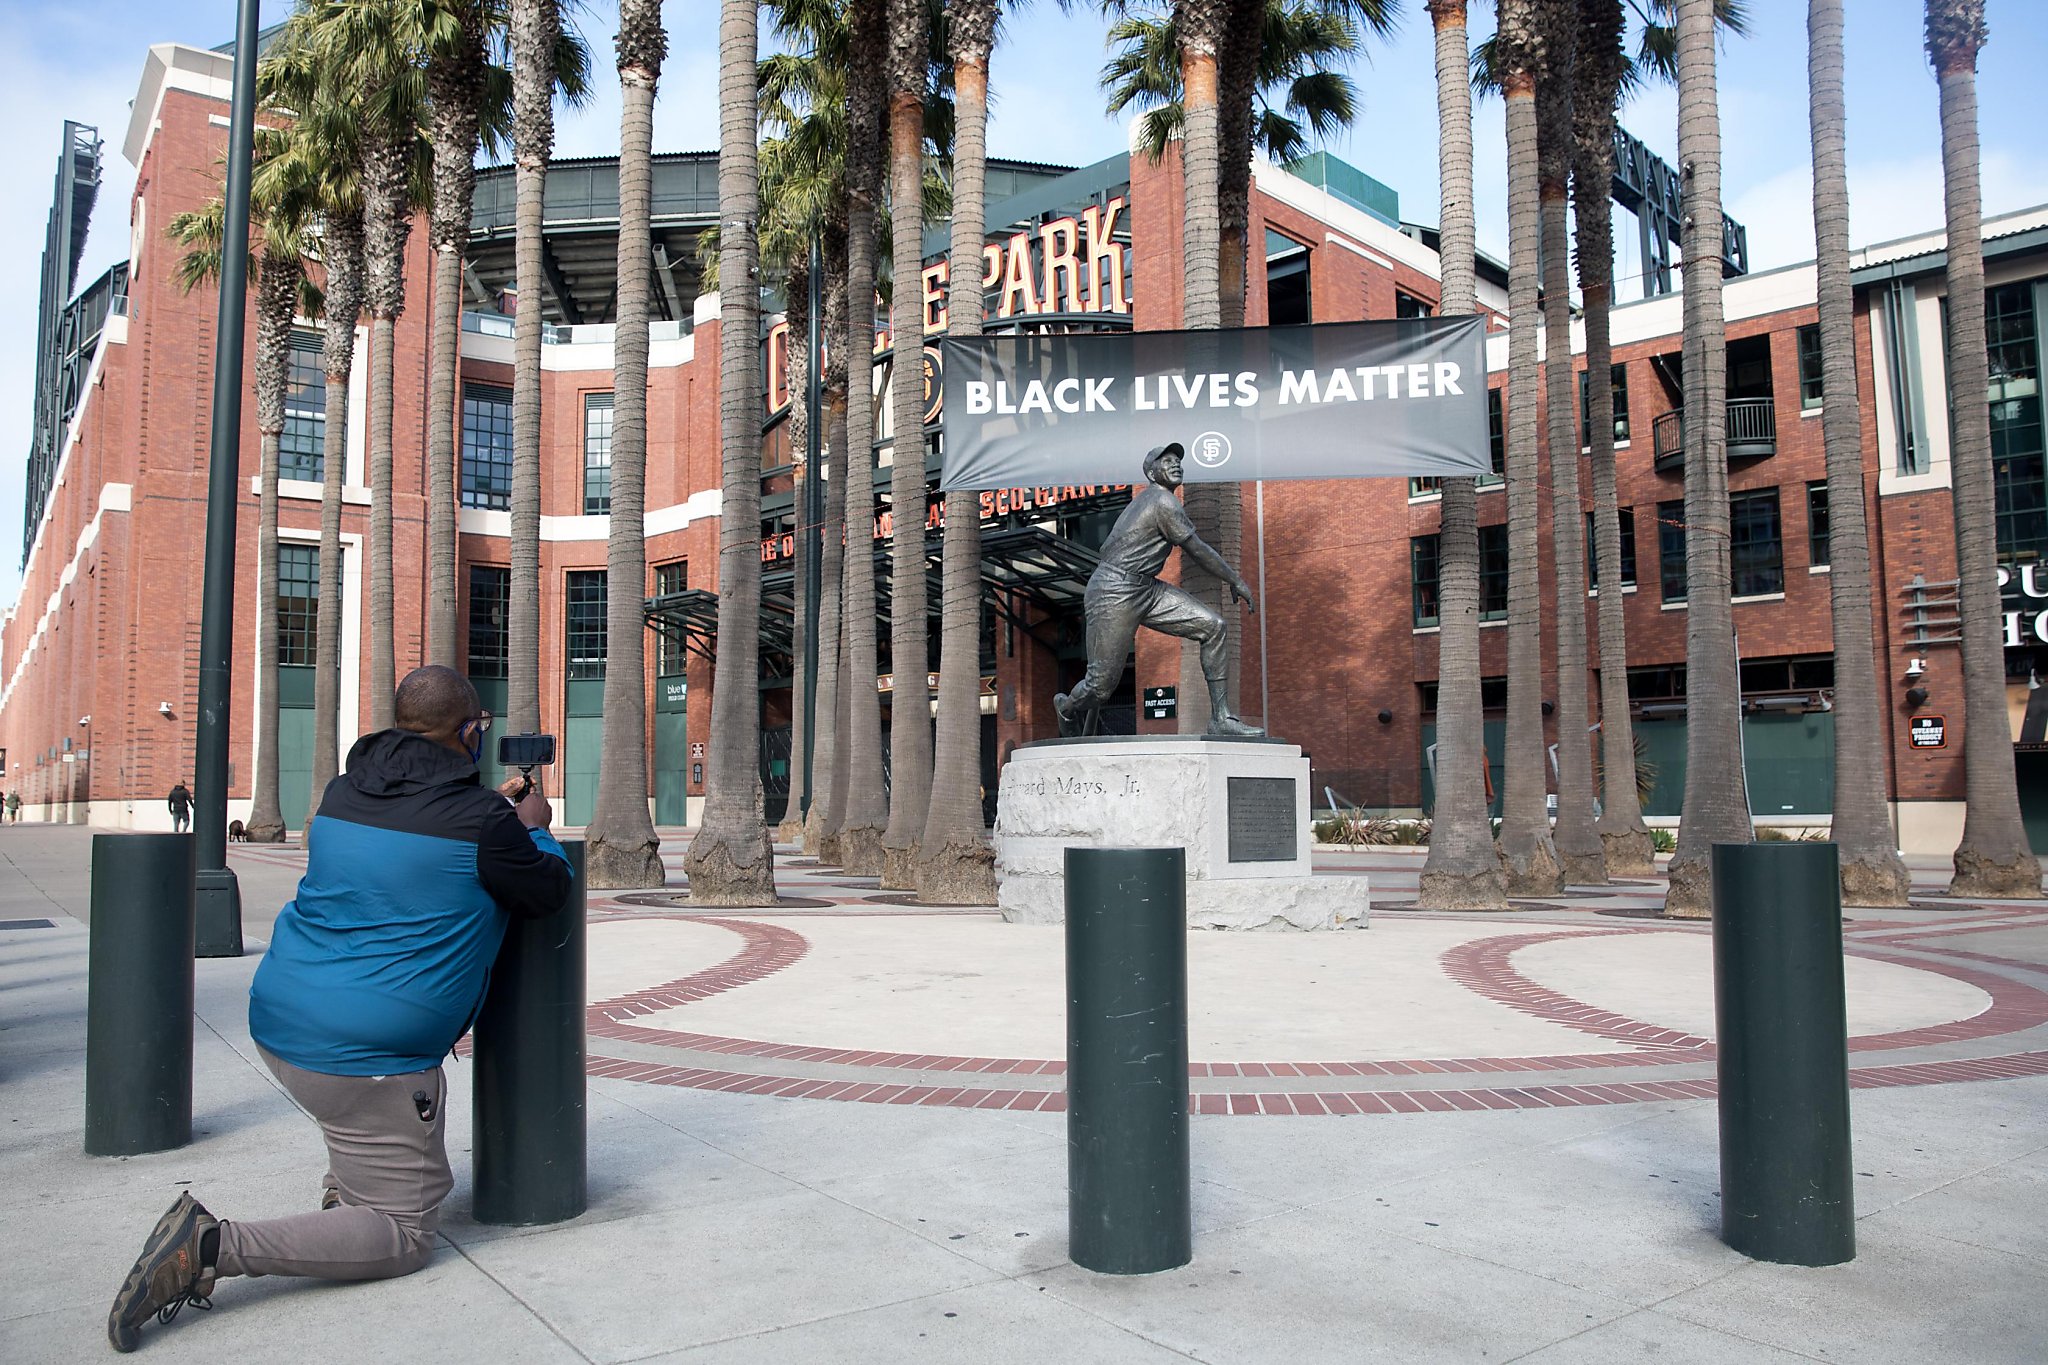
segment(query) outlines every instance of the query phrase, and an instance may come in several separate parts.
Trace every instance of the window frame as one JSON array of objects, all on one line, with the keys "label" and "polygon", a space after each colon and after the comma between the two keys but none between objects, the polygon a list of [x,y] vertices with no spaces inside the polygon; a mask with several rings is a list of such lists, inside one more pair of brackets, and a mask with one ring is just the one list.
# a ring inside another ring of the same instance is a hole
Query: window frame
[{"label": "window frame", "polygon": [[608,657],[608,570],[600,568],[564,571],[564,612],[565,676],[568,681],[603,681]]},{"label": "window frame", "polygon": [[1807,529],[1810,567],[1831,567],[1831,507],[1826,479],[1806,482]]},{"label": "window frame", "polygon": [[[285,540],[278,543],[274,600],[277,632],[277,662],[279,666],[314,667],[316,662],[318,641],[318,608],[320,584],[320,556],[318,543]],[[287,588],[303,588],[302,595],[288,595]]]},{"label": "window frame", "polygon": [[[467,600],[465,610],[467,675],[473,679],[503,679],[509,677],[509,634],[510,567],[502,565],[471,563],[466,578]],[[489,611],[493,603],[497,609],[494,621]],[[480,643],[485,652],[479,653]]]},{"label": "window frame", "polygon": [[513,389],[495,384],[465,380],[461,391],[460,507],[509,512],[513,462]]},{"label": "window frame", "polygon": [[[1656,509],[1659,546],[1660,598],[1664,605],[1679,605],[1688,601],[1685,504],[1681,498],[1657,502]],[[1674,568],[1677,591],[1673,592]]]},{"label": "window frame", "polygon": [[[612,483],[612,447],[614,435],[614,392],[587,392],[584,397],[583,448],[583,486],[582,509],[584,515],[609,515]],[[601,419],[602,431],[593,429]]]},{"label": "window frame", "polygon": [[[1784,562],[1784,533],[1780,489],[1774,486],[1731,493],[1729,500],[1730,547],[1729,554],[1731,593],[1736,600],[1781,595],[1785,589]],[[1758,534],[1766,524],[1766,518],[1754,517],[1753,524],[1746,528],[1744,522],[1751,509],[1769,508],[1767,521],[1771,534],[1767,543]],[[1757,561],[1746,568],[1743,561],[1746,554]],[[1745,572],[1755,576],[1755,582],[1744,583]],[[1768,543],[1768,552],[1761,548]],[[1762,567],[1767,560],[1768,571]]]},{"label": "window frame", "polygon": [[1796,331],[1795,342],[1800,408],[1802,413],[1821,410],[1824,399],[1824,360],[1822,352],[1820,323],[1801,324]]}]

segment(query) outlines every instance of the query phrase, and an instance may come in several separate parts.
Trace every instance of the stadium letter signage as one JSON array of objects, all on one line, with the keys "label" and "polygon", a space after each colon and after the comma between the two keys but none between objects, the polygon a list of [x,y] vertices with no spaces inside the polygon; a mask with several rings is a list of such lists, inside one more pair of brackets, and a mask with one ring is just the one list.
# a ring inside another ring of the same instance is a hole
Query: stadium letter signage
[{"label": "stadium letter signage", "polygon": [[1128,480],[1137,459],[1151,447],[1177,441],[1185,447],[1188,482],[1490,474],[1482,320],[1462,316],[1217,331],[1010,335],[944,340],[944,475],[947,490]]}]

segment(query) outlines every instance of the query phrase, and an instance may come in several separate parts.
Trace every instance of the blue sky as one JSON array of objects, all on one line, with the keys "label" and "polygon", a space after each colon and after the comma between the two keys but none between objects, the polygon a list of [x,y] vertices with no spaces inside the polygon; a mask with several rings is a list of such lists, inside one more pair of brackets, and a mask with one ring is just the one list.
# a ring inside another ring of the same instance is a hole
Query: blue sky
[{"label": "blue sky", "polygon": [[[0,218],[0,318],[0,431],[17,452],[0,458],[0,603],[16,596],[23,460],[29,443],[37,269],[62,121],[96,124],[107,144],[105,184],[82,271],[87,280],[128,254],[127,204],[135,176],[118,149],[149,43],[216,45],[233,36],[233,0],[94,0],[66,5],[0,0],[0,125],[14,129],[0,155],[16,206]],[[1939,227],[1942,212],[1937,91],[1921,45],[1920,4],[1913,0],[1853,0],[1847,49],[1852,237],[1859,245]],[[1793,0],[1752,0],[1752,35],[1724,44],[1720,67],[1726,208],[1748,227],[1753,269],[1793,263],[1811,256],[1803,5]],[[992,155],[1081,165],[1123,149],[1125,126],[1104,116],[1098,84],[1105,24],[1094,12],[1066,13],[1044,0],[1014,15],[992,66]],[[1329,149],[1399,192],[1404,218],[1433,223],[1436,209],[1433,48],[1422,0],[1404,0],[1405,19],[1393,40],[1372,45],[1356,66],[1362,116]],[[1991,39],[1979,65],[1986,211],[1997,212],[2048,202],[2048,155],[2042,151],[2040,71],[2048,62],[2048,6],[2037,0],[1989,0]],[[716,145],[716,82],[710,0],[670,2],[671,52],[656,110],[656,150],[710,149]],[[1486,102],[1476,114],[1476,192],[1481,247],[1505,257],[1505,136],[1498,102]],[[618,87],[601,78],[599,98],[559,120],[560,155],[609,154],[617,144]],[[1675,154],[1675,97],[1665,88],[1639,93],[1622,113],[1625,126],[1668,160]],[[578,20],[608,75],[616,0],[588,0]],[[1474,3],[1474,39],[1491,30],[1490,5]],[[289,12],[288,0],[263,0],[265,24]]]}]

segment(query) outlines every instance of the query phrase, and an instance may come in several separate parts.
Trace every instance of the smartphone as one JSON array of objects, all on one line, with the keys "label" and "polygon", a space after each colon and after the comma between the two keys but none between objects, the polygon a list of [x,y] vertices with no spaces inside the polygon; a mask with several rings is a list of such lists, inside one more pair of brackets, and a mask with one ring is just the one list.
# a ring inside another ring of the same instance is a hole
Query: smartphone
[{"label": "smartphone", "polygon": [[497,759],[501,766],[523,768],[553,764],[556,760],[556,737],[546,734],[507,734],[498,738]]}]

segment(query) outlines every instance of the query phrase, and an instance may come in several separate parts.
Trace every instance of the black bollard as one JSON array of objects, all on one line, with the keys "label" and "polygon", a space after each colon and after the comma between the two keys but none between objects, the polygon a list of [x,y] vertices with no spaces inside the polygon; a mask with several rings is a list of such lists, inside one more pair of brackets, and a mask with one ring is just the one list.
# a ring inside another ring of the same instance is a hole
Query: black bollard
[{"label": "black bollard", "polygon": [[1711,851],[1723,1241],[1754,1260],[1810,1266],[1839,1264],[1854,1258],[1854,1225],[1844,972],[1837,848],[1833,843],[1716,844]]},{"label": "black bollard", "polygon": [[1070,1257],[1076,1265],[1106,1274],[1143,1274],[1173,1269],[1192,1259],[1184,849],[1066,849],[1065,917],[1068,1023],[1067,1099],[1070,1185]]},{"label": "black bollard", "polygon": [[579,840],[563,842],[575,877],[568,903],[556,914],[537,920],[514,920],[508,927],[473,1034],[473,1164],[474,1216],[480,1224],[541,1225],[575,1217],[587,1209],[585,1049],[585,844]]},{"label": "black bollard", "polygon": [[191,1142],[195,903],[193,889],[195,845],[190,835],[165,833],[99,834],[92,837],[84,1149],[88,1155],[121,1156],[179,1148]]}]

